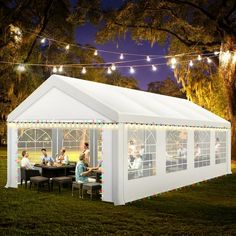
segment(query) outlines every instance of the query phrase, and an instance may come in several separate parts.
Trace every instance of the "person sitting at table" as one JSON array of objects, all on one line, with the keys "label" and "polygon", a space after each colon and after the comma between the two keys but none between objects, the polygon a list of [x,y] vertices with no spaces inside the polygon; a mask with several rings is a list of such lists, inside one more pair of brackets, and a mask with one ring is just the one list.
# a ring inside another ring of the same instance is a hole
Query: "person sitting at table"
[{"label": "person sitting at table", "polygon": [[41,151],[42,152],[41,163],[43,165],[47,165],[49,163],[51,166],[54,162],[54,161],[52,157],[47,155],[47,152],[45,148],[42,148]]},{"label": "person sitting at table", "polygon": [[97,180],[88,177],[91,173],[94,170],[91,168],[90,167],[87,171],[87,168],[85,164],[86,162],[85,158],[85,154],[84,153],[80,155],[79,160],[79,161],[76,166],[75,172],[76,182],[83,183],[90,182],[94,182]]},{"label": "person sitting at table", "polygon": [[85,141],[84,146],[83,154],[85,154],[85,165],[88,167],[90,164],[90,155],[89,144],[90,143],[86,142]]},{"label": "person sitting at table", "polygon": [[60,155],[56,158],[56,162],[62,164],[68,164],[69,160],[67,155],[65,154],[66,150],[65,148],[61,148],[60,153]]},{"label": "person sitting at table", "polygon": [[29,155],[27,151],[23,150],[22,153],[21,167],[24,167],[26,169],[34,169],[34,168],[31,164],[29,160]]},{"label": "person sitting at table", "polygon": [[135,155],[135,158],[131,167],[131,170],[135,170],[135,177],[137,178],[142,176],[142,160],[141,156],[139,152],[138,151]]}]

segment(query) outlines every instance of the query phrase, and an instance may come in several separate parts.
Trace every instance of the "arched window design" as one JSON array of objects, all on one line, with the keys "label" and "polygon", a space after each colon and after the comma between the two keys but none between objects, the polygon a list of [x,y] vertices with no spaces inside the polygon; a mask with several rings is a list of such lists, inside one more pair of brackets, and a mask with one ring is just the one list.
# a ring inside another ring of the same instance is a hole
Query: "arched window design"
[{"label": "arched window design", "polygon": [[225,131],[216,131],[215,134],[215,164],[225,163],[226,162],[227,152],[226,133]]},{"label": "arched window design", "polygon": [[20,156],[23,150],[26,150],[29,154],[29,158],[32,163],[39,163],[40,161],[41,153],[41,149],[44,148],[47,150],[48,155],[52,155],[52,130],[50,129],[41,129],[30,128],[26,129],[19,129],[18,134],[18,151]]},{"label": "arched window design", "polygon": [[187,131],[185,130],[167,130],[166,133],[166,171],[167,173],[184,170],[187,169]]},{"label": "arched window design", "polygon": [[205,131],[195,130],[194,133],[194,167],[196,168],[200,167],[209,166],[210,164],[210,131]]},{"label": "arched window design", "polygon": [[66,148],[67,152],[68,157],[69,155],[69,160],[72,161],[78,161],[79,156],[81,153],[83,149],[84,145],[85,142],[89,142],[89,130],[87,129],[67,129],[63,131],[65,132],[64,133],[62,142],[62,146]]},{"label": "arched window design", "polygon": [[156,132],[155,130],[147,129],[130,129],[132,128],[128,129],[128,178],[129,180],[139,178],[155,175],[156,173]]}]

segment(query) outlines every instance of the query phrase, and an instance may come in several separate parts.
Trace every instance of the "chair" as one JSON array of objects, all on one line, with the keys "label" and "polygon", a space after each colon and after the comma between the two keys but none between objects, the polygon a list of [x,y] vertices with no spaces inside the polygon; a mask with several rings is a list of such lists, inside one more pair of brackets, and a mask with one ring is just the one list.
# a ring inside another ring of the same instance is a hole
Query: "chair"
[{"label": "chair", "polygon": [[81,192],[82,194],[82,191],[83,183],[81,182],[82,183],[78,182],[73,182],[72,185],[72,197],[74,194],[74,189],[79,189],[79,195],[80,199],[82,196]]},{"label": "chair", "polygon": [[25,167],[21,167],[21,187],[24,179],[25,184],[25,188],[27,188],[27,183],[30,179],[30,177],[39,176],[41,176],[39,170],[31,169],[26,169]]},{"label": "chair", "polygon": [[99,183],[83,183],[82,192],[82,199],[83,197],[84,190],[88,190],[90,193],[90,197],[92,201],[93,192],[94,193],[98,193],[101,189],[101,184]]},{"label": "chair", "polygon": [[62,186],[63,188],[63,184],[72,184],[72,178],[67,176],[63,176],[59,177],[56,177],[52,178],[51,183],[51,189],[53,192],[53,184],[56,183],[58,184],[59,188],[59,194],[61,191]]},{"label": "chair", "polygon": [[35,177],[30,177],[30,190],[32,185],[32,184],[37,185],[37,187],[38,193],[40,188],[44,183],[46,183],[48,184],[48,190],[50,193],[50,185],[49,178],[41,176],[33,176]]}]

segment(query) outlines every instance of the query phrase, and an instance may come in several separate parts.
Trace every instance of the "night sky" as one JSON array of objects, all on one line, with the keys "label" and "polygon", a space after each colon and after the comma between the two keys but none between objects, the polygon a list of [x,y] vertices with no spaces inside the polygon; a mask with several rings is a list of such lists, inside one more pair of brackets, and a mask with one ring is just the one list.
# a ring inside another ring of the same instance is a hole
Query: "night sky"
[{"label": "night sky", "polygon": [[[132,41],[129,35],[126,35],[125,39],[120,39],[119,41],[104,43],[106,44],[96,44],[95,37],[97,30],[95,27],[89,24],[85,25],[77,28],[76,33],[76,39],[77,43],[84,44],[88,44],[92,45],[98,49],[102,49],[112,51],[123,52],[149,55],[147,54],[163,55],[167,55],[167,44],[163,46],[156,44],[151,47],[150,43],[143,41],[139,46],[136,42]],[[147,90],[147,84],[154,81],[166,79],[169,76],[173,77],[173,73],[171,69],[167,66],[159,66],[157,71],[153,72],[151,69],[151,64],[154,63],[161,63],[166,61],[154,60],[149,63],[150,67],[140,68],[136,68],[135,74],[131,75],[138,81],[140,89]],[[99,52],[99,54],[106,62],[119,61],[119,55],[112,54]],[[114,7],[118,7],[122,2],[122,0],[103,0],[103,5],[105,8]],[[129,68],[120,68],[119,71],[124,75],[130,76]],[[131,60],[140,59],[140,57],[134,56],[125,56],[125,60]],[[144,60],[140,62],[134,64],[144,64],[148,63]],[[132,64],[127,65],[133,65]]]}]

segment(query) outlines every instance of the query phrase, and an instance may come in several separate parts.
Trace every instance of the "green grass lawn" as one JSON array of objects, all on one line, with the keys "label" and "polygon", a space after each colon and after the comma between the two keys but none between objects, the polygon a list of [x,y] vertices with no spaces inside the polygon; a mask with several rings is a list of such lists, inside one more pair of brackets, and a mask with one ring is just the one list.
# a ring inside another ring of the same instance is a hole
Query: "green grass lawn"
[{"label": "green grass lawn", "polygon": [[5,189],[4,186],[6,182],[6,153],[4,149],[0,149],[0,235],[236,235],[236,174],[234,168],[234,174],[222,177],[194,186],[183,188],[181,190],[169,192],[156,197],[130,203],[124,206],[113,206],[113,204],[102,202],[98,200],[80,199],[76,194],[73,198],[70,191],[65,190],[59,195],[56,190],[52,193],[44,192],[37,193],[37,191],[22,188],[14,189]]}]

